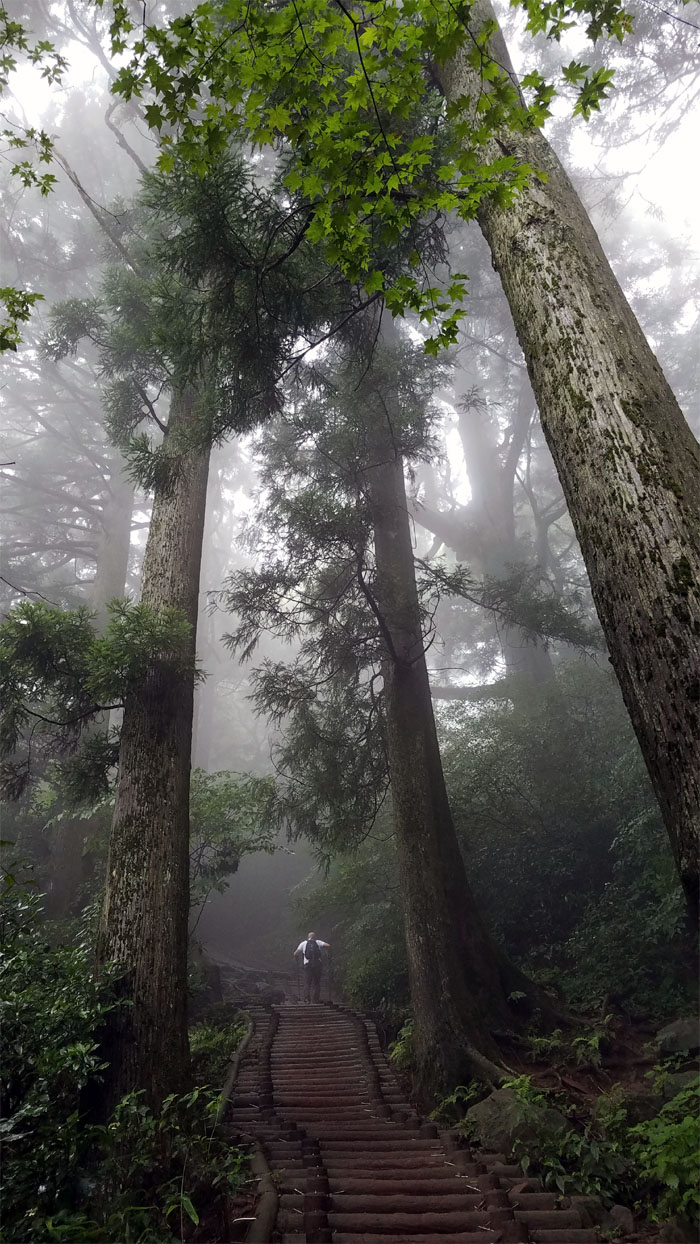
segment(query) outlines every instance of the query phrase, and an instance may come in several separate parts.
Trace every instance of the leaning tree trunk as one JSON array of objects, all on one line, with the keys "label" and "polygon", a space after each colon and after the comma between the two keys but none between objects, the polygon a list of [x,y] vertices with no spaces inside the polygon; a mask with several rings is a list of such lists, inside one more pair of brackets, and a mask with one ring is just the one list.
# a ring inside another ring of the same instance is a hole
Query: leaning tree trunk
[{"label": "leaning tree trunk", "polygon": [[[141,684],[128,694],[124,707],[116,799],[108,859],[106,889],[98,943],[98,961],[113,961],[124,968],[123,991],[129,1004],[112,1013],[104,1048],[109,1062],[107,1097],[111,1103],[131,1089],[144,1089],[154,1105],[183,1084],[188,1064],[187,1023],[187,942],[189,899],[189,796],[194,674],[182,672],[182,658],[194,663],[200,570],[209,452],[191,450],[186,453],[170,491],[156,492],[142,572],[142,602],[155,610],[179,609],[191,627],[187,652],[166,653],[154,663]],[[182,429],[194,418],[192,390],[174,396],[168,430]]]},{"label": "leaning tree trunk", "polygon": [[[503,210],[492,201],[483,204],[478,217],[507,296],[543,423],[578,538],[610,654],[665,819],[681,880],[691,909],[697,913],[700,802],[700,449],[607,261],[595,231],[562,166],[541,131],[533,128],[523,133],[502,129],[489,141],[484,156],[489,160],[512,155],[547,173],[546,184],[533,179],[514,204]],[[482,86],[465,50],[438,72],[448,101],[477,96]],[[478,0],[471,11],[473,31],[485,20],[495,20],[488,0]],[[500,31],[494,39],[493,57],[512,73]]]},{"label": "leaning tree trunk", "polygon": [[457,840],[446,791],[432,705],[422,634],[402,458],[387,436],[387,446],[375,456],[381,461],[366,472],[366,489],[374,532],[377,610],[385,649],[383,672],[389,770],[415,1034],[419,1086],[428,1093],[459,1083],[466,1076],[493,1080],[499,1054],[491,1031],[511,1026],[514,1018],[507,1001],[508,992],[515,987],[513,971],[501,958],[476,909]]}]

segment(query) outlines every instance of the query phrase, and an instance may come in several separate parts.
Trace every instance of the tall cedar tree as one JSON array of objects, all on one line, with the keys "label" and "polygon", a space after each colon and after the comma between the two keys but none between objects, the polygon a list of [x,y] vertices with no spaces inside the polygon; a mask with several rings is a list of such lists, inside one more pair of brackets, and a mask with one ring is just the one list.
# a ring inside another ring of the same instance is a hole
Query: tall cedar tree
[{"label": "tall cedar tree", "polygon": [[[158,611],[177,608],[189,624],[188,651],[163,656],[153,662],[141,685],[129,692],[124,704],[115,805],[110,838],[104,900],[97,944],[98,962],[126,965],[124,984],[130,1004],[113,1012],[105,1037],[109,1095],[114,1101],[137,1086],[155,1102],[184,1083],[188,1062],[187,1023],[187,956],[189,897],[189,801],[196,631],[209,456],[207,447],[192,449],[182,456],[172,485],[156,490],[142,572],[141,602]],[[168,426],[169,436],[185,430],[195,417],[195,393],[191,387],[173,395]]]},{"label": "tall cedar tree", "polygon": [[[663,813],[689,908],[697,917],[700,828],[700,765],[697,760],[700,731],[700,449],[602,250],[597,234],[568,177],[541,130],[531,127],[518,132],[503,126],[485,145],[484,159],[512,156],[547,174],[546,182],[533,179],[505,211],[489,198],[480,204],[478,219],[506,293],[548,441],[587,568],[596,605],[614,668]],[[483,85],[465,50],[438,72],[448,102],[467,95],[477,99]],[[470,27],[476,37],[485,22],[496,22],[489,0],[478,0],[471,10]],[[489,43],[492,58],[517,82],[500,30]]]},{"label": "tall cedar tree", "polygon": [[[146,177],[144,199],[151,214],[150,246],[140,262],[134,296],[117,301],[121,322],[112,343],[111,427],[133,431],[143,412],[144,369],[156,367],[148,378],[171,391],[170,414],[162,442],[155,450],[143,438],[127,439],[126,450],[141,481],[153,487],[153,509],[143,567],[142,601],[158,612],[176,609],[190,626],[187,652],[164,652],[124,704],[115,808],[111,832],[105,897],[98,939],[98,959],[123,966],[122,988],[129,1004],[111,1015],[104,1042],[109,1060],[106,1099],[109,1104],[131,1089],[144,1089],[154,1103],[183,1083],[187,1070],[187,962],[189,799],[196,630],[209,455],[212,442],[260,423],[276,409],[278,375],[294,365],[300,335],[307,337],[327,322],[341,299],[348,312],[347,286],[326,280],[329,270],[302,240],[295,218],[273,193],[256,186],[243,160],[229,154],[203,179],[178,169],[166,177]],[[157,418],[152,399],[145,404],[152,418]]]},{"label": "tall cedar tree", "polygon": [[[376,600],[383,644],[382,669],[388,762],[415,1035],[418,1080],[422,1088],[433,1092],[467,1078],[493,1078],[487,1062],[500,1056],[492,1031],[512,1026],[514,1016],[507,999],[516,986],[517,972],[504,962],[482,920],[469,885],[448,800],[431,697],[416,578],[402,451],[395,435],[391,413],[396,397],[373,384],[370,372],[367,387],[375,409],[371,439],[371,464],[366,472],[366,492],[373,533],[376,577]],[[385,339],[395,338],[395,330],[387,329]]]}]

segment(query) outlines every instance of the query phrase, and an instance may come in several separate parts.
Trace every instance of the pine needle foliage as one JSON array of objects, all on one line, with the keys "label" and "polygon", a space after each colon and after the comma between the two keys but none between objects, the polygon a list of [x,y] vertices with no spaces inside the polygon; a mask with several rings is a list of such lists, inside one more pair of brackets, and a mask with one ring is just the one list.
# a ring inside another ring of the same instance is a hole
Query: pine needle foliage
[{"label": "pine needle foliage", "polygon": [[[125,452],[133,478],[148,489],[168,489],[178,477],[184,455],[258,426],[281,409],[281,381],[337,319],[352,314],[359,297],[308,241],[296,210],[282,197],[274,182],[267,188],[257,181],[254,168],[238,152],[222,154],[203,178],[180,162],[167,173],[146,174],[137,204],[127,216],[120,262],[106,270],[98,299],[68,301],[53,308],[43,351],[54,360],[76,353],[89,341],[97,350],[104,381],[104,406],[108,435]],[[169,429],[166,396],[189,388],[195,393],[193,419]]]},{"label": "pine needle foliage", "polygon": [[114,762],[114,739],[103,733],[97,740],[84,734],[107,711],[121,707],[130,688],[139,684],[156,662],[167,662],[183,671],[191,669],[191,658],[187,655],[190,627],[177,609],[154,611],[146,605],[118,599],[109,605],[110,621],[103,636],[97,635],[93,613],[84,607],[69,612],[40,602],[18,604],[0,626],[0,688],[3,694],[0,715],[0,754],[4,794],[18,798],[32,774],[40,771],[49,760],[75,754],[82,745],[87,748],[71,772],[70,782],[79,783],[81,766],[99,788],[99,774]]},{"label": "pine needle foliage", "polygon": [[[376,616],[376,585],[371,523],[366,501],[366,472],[384,451],[377,426],[388,417],[382,393],[399,389],[392,424],[395,441],[412,459],[431,453],[431,424],[436,412],[430,399],[443,370],[419,348],[406,342],[391,350],[374,346],[378,327],[368,322],[364,330],[365,355],[356,342],[338,342],[308,370],[306,387],[299,381],[291,388],[289,409],[266,435],[262,466],[263,512],[246,534],[260,561],[259,569],[242,571],[231,578],[218,601],[238,619],[226,642],[243,658],[251,657],[263,632],[270,632],[295,645],[298,653],[291,663],[265,661],[253,675],[256,708],[285,729],[273,756],[280,777],[273,811],[278,823],[311,839],[325,860],[336,842],[357,843],[371,828],[388,792],[381,692],[382,639]],[[426,643],[432,627],[430,601],[425,612]]]},{"label": "pine needle foliage", "polygon": [[[226,643],[243,660],[251,659],[263,633],[273,634],[296,648],[291,662],[265,660],[251,676],[256,709],[284,732],[273,753],[279,777],[274,813],[280,825],[313,841],[325,860],[335,846],[357,844],[371,829],[388,793],[381,668],[385,653],[366,475],[386,454],[386,423],[389,419],[394,447],[411,463],[434,454],[433,426],[437,413],[432,396],[444,380],[446,368],[406,340],[391,348],[379,345],[363,357],[357,337],[350,348],[340,340],[308,370],[305,387],[299,378],[290,391],[288,408],[260,443],[263,504],[258,518],[249,524],[245,538],[259,565],[233,575],[218,600],[237,617]],[[460,599],[497,614],[504,623],[518,622],[528,633],[592,648],[598,636],[574,615],[542,595],[521,570],[505,581],[479,581],[466,566],[436,561],[417,562],[417,581],[422,611],[423,647],[427,651],[436,637],[436,613],[443,598]],[[377,341],[376,327],[364,324],[364,343]]]}]

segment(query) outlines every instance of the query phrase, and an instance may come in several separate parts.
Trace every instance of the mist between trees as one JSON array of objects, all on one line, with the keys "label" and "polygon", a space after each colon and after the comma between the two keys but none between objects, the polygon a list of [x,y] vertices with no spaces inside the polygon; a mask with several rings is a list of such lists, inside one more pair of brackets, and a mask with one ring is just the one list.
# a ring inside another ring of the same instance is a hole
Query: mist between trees
[{"label": "mist between trees", "polygon": [[0,738],[9,930],[62,947],[80,934],[116,1000],[95,1012],[94,1062],[74,1074],[88,1117],[102,1121],[135,1091],[155,1110],[191,1085],[187,1000],[201,948],[223,962],[285,968],[299,921],[331,926],[343,994],[395,1035],[410,1017],[412,1089],[425,1101],[470,1081],[495,1086],[508,1066],[504,1034],[547,1032],[601,1009],[660,1020],[692,1007],[700,818],[700,454],[697,441],[699,259],[693,247],[635,187],[643,169],[699,115],[697,4],[664,16],[649,6],[527,4],[511,13],[475,5],[201,5],[195,14],[168,2],[142,20],[140,5],[20,1],[0,11],[6,49],[3,253],[6,363],[0,396],[3,517]]}]

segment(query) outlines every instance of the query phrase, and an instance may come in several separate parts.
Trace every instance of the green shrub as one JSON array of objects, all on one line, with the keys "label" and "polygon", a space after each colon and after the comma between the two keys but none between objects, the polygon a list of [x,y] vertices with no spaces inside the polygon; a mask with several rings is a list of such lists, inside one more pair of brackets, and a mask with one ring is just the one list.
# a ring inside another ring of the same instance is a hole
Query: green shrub
[{"label": "green shrub", "polygon": [[399,1070],[408,1070],[413,1066],[415,1059],[414,1034],[414,1021],[410,1019],[403,1024],[397,1037],[389,1046],[389,1058]]},{"label": "green shrub", "polygon": [[219,1095],[200,1089],[165,1101],[157,1117],[137,1093],[124,1098],[104,1127],[87,1120],[81,1106],[87,1090],[95,1095],[106,1064],[101,1060],[96,1034],[113,1005],[111,973],[95,976],[88,938],[72,947],[45,944],[38,897],[8,871],[0,904],[3,936],[0,951],[0,1021],[2,1025],[0,1137],[3,1151],[3,1213],[1,1239],[9,1244],[50,1241],[129,1244],[182,1239],[185,1221],[196,1222],[200,1208],[239,1184],[244,1158],[214,1131]]},{"label": "green shrub", "polygon": [[239,1011],[233,1021],[217,1025],[210,1022],[198,1022],[190,1027],[189,1034],[193,1076],[197,1084],[209,1084],[221,1088],[229,1065],[246,1031],[247,1016]]},{"label": "green shrub", "polygon": [[580,923],[566,945],[567,964],[560,980],[569,1000],[584,1007],[599,1007],[605,997],[611,994],[631,1010],[659,1016],[673,1016],[688,1006],[684,902],[666,840],[655,807],[620,825],[609,850],[613,872],[598,896],[590,900]]},{"label": "green shrub", "polygon": [[88,945],[48,947],[41,936],[40,898],[6,874],[7,887],[2,899],[2,946],[0,950],[0,1023],[2,1027],[0,1136],[4,1150],[3,1169],[4,1188],[3,1227],[8,1239],[36,1239],[37,1220],[52,1213],[54,1204],[67,1209],[75,1199],[86,1151],[80,1120],[80,1098],[88,1083],[98,1080],[105,1065],[100,1059],[95,1033],[111,1006],[109,976],[95,977]]},{"label": "green shrub", "polygon": [[653,1218],[665,1218],[677,1215],[695,1224],[700,1223],[700,1194],[698,1176],[700,1169],[700,1090],[698,1086],[689,1086],[664,1105],[657,1116],[632,1128],[629,1134],[633,1141],[632,1151],[640,1181],[644,1186],[644,1201]]},{"label": "green shrub", "polygon": [[[600,1096],[587,1117],[580,1121],[580,1108],[575,1110],[558,1095],[539,1091],[529,1076],[523,1075],[504,1081],[503,1086],[512,1089],[529,1139],[515,1143],[515,1155],[525,1173],[537,1173],[546,1188],[556,1188],[561,1194],[599,1195],[605,1203],[641,1204],[655,1220],[677,1215],[696,1225],[700,1215],[698,1172],[700,1168],[700,1091],[695,1085],[684,1089],[662,1107],[656,1117],[631,1127],[628,1118],[629,1099],[619,1091]],[[554,1106],[579,1125],[563,1128],[555,1125],[543,1107]],[[465,1090],[458,1089],[448,1103],[457,1099]]]}]

